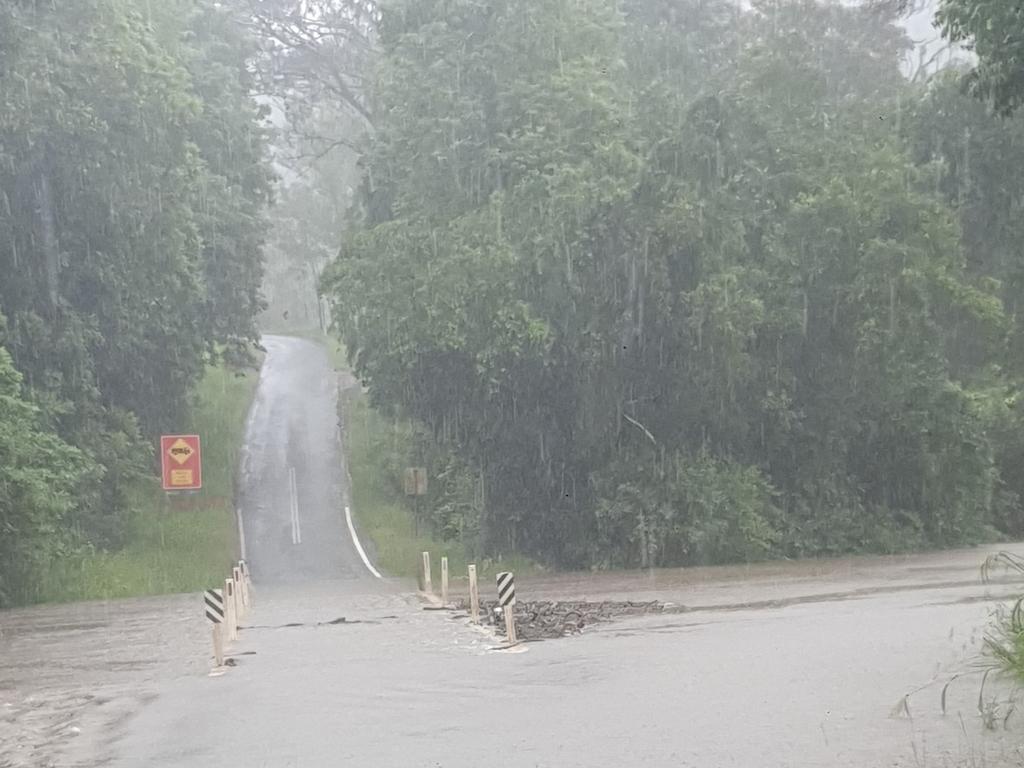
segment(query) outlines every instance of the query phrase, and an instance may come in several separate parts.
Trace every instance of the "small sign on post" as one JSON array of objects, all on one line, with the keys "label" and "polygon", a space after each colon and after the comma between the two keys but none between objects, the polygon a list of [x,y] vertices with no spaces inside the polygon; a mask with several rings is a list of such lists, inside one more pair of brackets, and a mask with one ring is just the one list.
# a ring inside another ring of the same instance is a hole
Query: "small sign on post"
[{"label": "small sign on post", "polygon": [[479,623],[479,598],[476,565],[471,563],[468,567],[470,598],[470,607],[471,621],[475,624]]},{"label": "small sign on post", "polygon": [[514,575],[510,572],[501,572],[496,575],[498,594],[498,601],[504,616],[507,638],[510,645],[518,642],[516,632],[514,613],[514,607],[516,602],[514,582]]},{"label": "small sign on post", "polygon": [[210,589],[205,591],[204,596],[205,611],[206,617],[212,624],[212,631],[215,666],[219,667],[224,665],[223,644],[224,600],[222,591],[218,589]]},{"label": "small sign on post", "polygon": [[202,488],[202,475],[200,439],[198,435],[163,435],[160,440],[162,475],[162,486],[165,491],[198,490]]},{"label": "small sign on post", "polygon": [[409,496],[421,496],[426,495],[428,489],[427,472],[425,467],[409,467],[404,471],[403,483],[405,494]]}]

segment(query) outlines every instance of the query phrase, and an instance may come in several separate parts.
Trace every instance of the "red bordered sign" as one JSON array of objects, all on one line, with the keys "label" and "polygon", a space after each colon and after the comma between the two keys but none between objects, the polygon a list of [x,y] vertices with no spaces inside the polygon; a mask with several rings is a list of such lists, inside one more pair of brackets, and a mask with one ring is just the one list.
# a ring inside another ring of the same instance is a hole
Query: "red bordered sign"
[{"label": "red bordered sign", "polygon": [[200,438],[196,435],[166,435],[161,437],[160,443],[163,487],[164,490],[199,490],[202,486]]}]

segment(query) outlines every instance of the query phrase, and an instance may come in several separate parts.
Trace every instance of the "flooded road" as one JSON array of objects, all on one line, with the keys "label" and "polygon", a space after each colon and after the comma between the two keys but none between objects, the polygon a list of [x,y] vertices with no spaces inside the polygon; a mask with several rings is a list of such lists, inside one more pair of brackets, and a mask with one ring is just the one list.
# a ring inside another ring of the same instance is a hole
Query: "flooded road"
[{"label": "flooded road", "polygon": [[[951,584],[938,569],[942,554],[918,558],[850,560],[816,563],[818,578],[805,577],[808,565],[753,567],[741,581],[731,569],[705,571],[693,602],[710,601],[691,613],[670,613],[592,626],[576,637],[526,645],[513,652],[496,651],[499,642],[452,613],[424,610],[398,583],[326,582],[262,593],[257,628],[243,632],[238,666],[220,678],[178,677],[123,727],[110,766],[201,766],[233,762],[255,766],[317,766],[356,765],[467,768],[494,763],[506,766],[850,766],[1020,766],[1023,724],[1011,718],[1009,729],[986,730],[977,709],[981,677],[973,668],[982,631],[995,600],[1009,593],[1008,585]],[[566,585],[578,578],[590,584],[587,596],[595,600],[624,587],[633,577],[610,574],[523,581],[518,592],[577,597]],[[978,550],[949,555],[949,575],[983,555]],[[670,571],[644,576],[657,582],[686,580],[686,572]],[[1007,690],[989,681],[984,699],[1001,701]],[[718,601],[731,593],[758,608]],[[861,586],[841,598],[835,586]],[[675,586],[666,595],[687,595],[687,588]],[[943,715],[941,690],[951,679]],[[789,602],[768,605],[784,592]]]},{"label": "flooded road", "polygon": [[249,424],[240,500],[256,604],[230,653],[235,665],[210,677],[208,630],[193,596],[37,608],[0,614],[0,766],[208,767],[213,765],[331,767],[342,765],[417,768],[662,766],[710,768],[940,766],[1003,768],[1024,764],[1024,717],[1012,716],[1004,730],[1006,687],[988,680],[980,702],[995,730],[987,729],[978,710],[981,676],[975,666],[984,628],[993,607],[1014,595],[1015,584],[981,584],[978,569],[990,547],[896,558],[863,558],[629,573],[545,574],[519,579],[517,593],[522,600],[660,600],[669,604],[665,613],[588,626],[581,635],[499,651],[500,640],[453,611],[425,611],[410,582],[374,578],[357,551],[343,516],[346,488],[333,405],[335,380],[322,349],[309,342],[269,337],[267,363]]}]

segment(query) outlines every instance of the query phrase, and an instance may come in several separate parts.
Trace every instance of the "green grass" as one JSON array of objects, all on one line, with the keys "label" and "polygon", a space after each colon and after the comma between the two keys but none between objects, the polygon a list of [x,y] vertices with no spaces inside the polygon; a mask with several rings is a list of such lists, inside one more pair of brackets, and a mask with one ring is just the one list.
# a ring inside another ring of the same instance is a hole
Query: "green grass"
[{"label": "green grass", "polygon": [[[378,567],[391,576],[417,578],[423,550],[431,553],[432,576],[435,592],[439,589],[441,556],[448,556],[451,582],[457,582],[466,578],[467,566],[473,560],[461,542],[441,541],[422,530],[417,534],[412,501],[401,491],[401,473],[405,465],[403,446],[410,445],[411,431],[407,424],[394,424],[369,406],[366,396],[357,391],[350,391],[343,398],[346,452],[352,481],[352,511],[361,531],[372,543]],[[480,579],[502,570],[512,570],[520,574],[534,569],[535,565],[523,557],[504,557],[496,559],[484,558],[477,562]]]},{"label": "green grass", "polygon": [[115,553],[97,552],[68,559],[48,573],[41,586],[40,600],[49,602],[113,598],[197,591],[223,583],[239,551],[233,496],[233,483],[247,413],[259,375],[253,370],[240,375],[221,367],[209,367],[197,390],[197,404],[181,432],[199,434],[202,442],[203,489],[193,494],[170,497],[162,491],[157,477],[140,482],[130,491],[133,509],[127,546]]},{"label": "green grass", "polygon": [[[1017,685],[1024,685],[1024,597],[1020,597],[1011,607],[998,609],[985,639],[985,650],[993,668],[1013,679]],[[1024,558],[1008,552],[1001,552],[989,557],[985,562],[982,569],[983,579],[987,581],[992,571],[1001,570],[1024,577]]]}]

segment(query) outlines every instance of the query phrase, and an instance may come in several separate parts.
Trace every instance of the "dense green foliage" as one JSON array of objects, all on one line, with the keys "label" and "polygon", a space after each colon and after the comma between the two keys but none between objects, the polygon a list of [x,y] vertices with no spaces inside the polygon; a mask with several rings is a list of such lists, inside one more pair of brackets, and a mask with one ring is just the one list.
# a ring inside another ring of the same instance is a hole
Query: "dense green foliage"
[{"label": "dense green foliage", "polygon": [[195,388],[194,402],[182,425],[183,431],[201,433],[204,469],[202,492],[186,495],[167,495],[160,488],[159,477],[151,476],[132,484],[128,491],[129,509],[123,522],[126,544],[117,550],[106,551],[88,547],[69,547],[67,552],[25,587],[25,592],[13,596],[17,601],[58,602],[199,591],[221,582],[240,552],[234,494],[235,476],[245,423],[259,376],[255,370],[240,372],[226,363],[208,367]]},{"label": "dense green foliage", "polygon": [[739,10],[730,2],[507,0],[484,4],[459,0],[394,1],[382,7],[379,60],[369,100],[374,128],[364,159],[361,217],[324,282],[353,363],[379,409],[422,423],[425,436],[415,451],[436,478],[428,505],[436,529],[491,550],[519,550],[560,564],[649,565],[956,544],[1022,530],[1019,424],[1015,395],[1022,360],[1017,315],[1021,266],[1018,181],[1006,153],[1017,150],[1021,124],[993,117],[940,78],[925,86],[910,84],[899,69],[910,44],[884,10],[796,0]]},{"label": "dense green foliage", "polygon": [[[246,63],[256,44],[222,5],[208,0],[138,3],[131,0],[77,0],[69,4],[11,0],[0,2],[0,314],[6,318],[0,340],[24,380],[7,388],[31,404],[33,425],[45,438],[15,458],[29,470],[57,473],[50,498],[25,491],[16,513],[56,532],[33,549],[39,565],[58,555],[67,539],[113,548],[124,542],[130,488],[137,476],[151,473],[151,438],[161,430],[180,426],[194,387],[207,362],[224,355],[236,362],[247,360],[260,302],[263,211],[270,188],[260,110],[252,100]],[[0,564],[0,581],[17,586],[24,573],[6,560]],[[20,528],[12,547],[27,548],[29,531]]]},{"label": "dense green foliage", "polygon": [[1008,114],[1024,104],[1024,9],[1018,0],[942,0],[938,17],[946,37],[953,42],[966,44],[978,57],[977,65],[968,76],[967,83],[976,94],[990,100],[998,110]]}]

